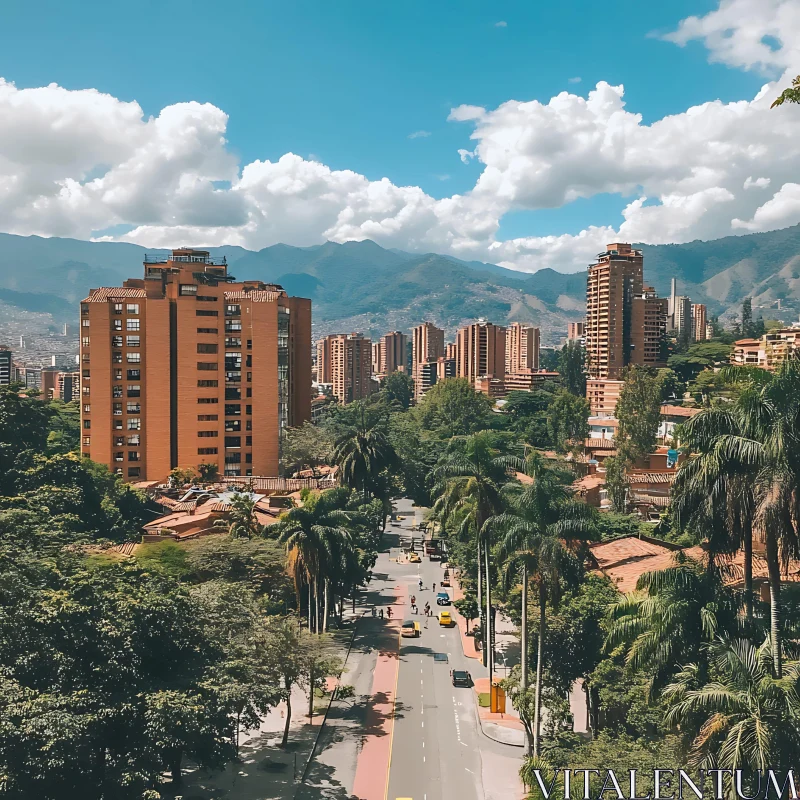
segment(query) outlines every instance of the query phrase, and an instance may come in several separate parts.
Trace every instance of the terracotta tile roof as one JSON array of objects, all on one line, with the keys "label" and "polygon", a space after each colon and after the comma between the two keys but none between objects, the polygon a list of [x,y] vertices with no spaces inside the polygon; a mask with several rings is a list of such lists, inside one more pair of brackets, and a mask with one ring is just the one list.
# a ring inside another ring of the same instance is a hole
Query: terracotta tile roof
[{"label": "terracotta tile roof", "polygon": [[89,296],[81,302],[104,302],[113,298],[147,297],[144,289],[140,288],[118,287],[103,287],[92,290]]},{"label": "terracotta tile roof", "polygon": [[619,421],[615,418],[609,418],[590,416],[587,423],[591,426],[615,428],[618,427]]},{"label": "terracotta tile roof", "polygon": [[656,507],[663,508],[668,508],[671,501],[670,496],[658,495],[653,495],[637,493],[631,493],[631,502],[638,504],[648,504]]},{"label": "terracotta tile roof", "polygon": [[604,485],[606,481],[604,476],[597,473],[587,475],[573,483],[573,487],[577,492],[586,491]]},{"label": "terracotta tile roof", "polygon": [[254,302],[274,302],[282,295],[279,292],[267,290],[256,290],[248,291],[238,290],[224,293],[225,300],[250,300]]},{"label": "terracotta tile roof", "polygon": [[596,543],[590,546],[590,551],[600,571],[608,576],[619,590],[624,593],[634,590],[639,577],[646,572],[661,570],[672,564],[677,546],[671,546],[667,543],[662,544],[649,540],[630,536],[611,541]]},{"label": "terracotta tile roof", "polygon": [[[726,584],[735,587],[743,587],[744,579],[744,554],[741,550],[731,556],[718,556],[723,572]],[[769,577],[767,562],[763,556],[753,553],[753,579],[759,581],[767,581]],[[783,581],[794,583],[800,583],[800,561],[790,560],[786,569],[781,568],[781,576]],[[700,545],[684,550],[685,555],[703,563],[707,561],[707,550]]]},{"label": "terracotta tile roof", "polygon": [[592,449],[615,450],[616,446],[613,440],[609,439],[585,439],[585,447]]},{"label": "terracotta tile roof", "polygon": [[640,484],[644,483],[663,484],[671,484],[674,482],[676,473],[675,471],[667,472],[632,472],[627,473],[627,479],[630,484]]},{"label": "terracotta tile roof", "polygon": [[661,406],[661,416],[678,416],[688,418],[695,416],[701,409],[666,404]]}]

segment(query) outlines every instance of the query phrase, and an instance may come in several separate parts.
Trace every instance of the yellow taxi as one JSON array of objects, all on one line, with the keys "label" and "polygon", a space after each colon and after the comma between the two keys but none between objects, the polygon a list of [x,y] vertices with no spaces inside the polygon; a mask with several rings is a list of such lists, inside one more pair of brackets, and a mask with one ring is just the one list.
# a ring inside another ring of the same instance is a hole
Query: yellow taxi
[{"label": "yellow taxi", "polygon": [[402,624],[401,633],[402,637],[418,638],[421,634],[421,628],[419,623],[415,621],[407,621]]},{"label": "yellow taxi", "polygon": [[420,555],[413,551],[408,554],[408,561],[411,563],[421,563],[421,559]]},{"label": "yellow taxi", "polygon": [[442,611],[439,615],[439,622],[440,626],[450,627],[452,624],[452,619],[451,615],[449,611]]}]

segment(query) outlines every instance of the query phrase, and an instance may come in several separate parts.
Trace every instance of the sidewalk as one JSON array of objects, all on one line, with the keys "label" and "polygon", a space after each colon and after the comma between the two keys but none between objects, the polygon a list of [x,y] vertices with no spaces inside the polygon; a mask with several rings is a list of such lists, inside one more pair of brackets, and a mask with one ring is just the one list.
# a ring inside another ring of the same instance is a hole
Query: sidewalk
[{"label": "sidewalk", "polygon": [[[480,726],[484,734],[489,738],[499,743],[516,747],[524,747],[524,728],[516,711],[511,707],[511,703],[507,700],[506,713],[491,713],[488,708],[479,706],[479,694],[490,692],[488,673],[481,660],[481,653],[476,649],[474,637],[467,635],[466,628],[466,619],[453,607],[453,614],[460,631],[463,651],[465,655],[478,661],[476,669],[480,676],[474,676],[474,698]],[[516,645],[516,653],[518,662],[519,647],[514,635],[508,632],[514,630],[509,621],[498,614],[498,623],[503,622],[497,628],[495,641],[497,646],[505,654],[514,649],[508,645]],[[458,600],[464,596],[459,583],[453,578],[453,599]],[[495,681],[502,677],[495,673]]]}]

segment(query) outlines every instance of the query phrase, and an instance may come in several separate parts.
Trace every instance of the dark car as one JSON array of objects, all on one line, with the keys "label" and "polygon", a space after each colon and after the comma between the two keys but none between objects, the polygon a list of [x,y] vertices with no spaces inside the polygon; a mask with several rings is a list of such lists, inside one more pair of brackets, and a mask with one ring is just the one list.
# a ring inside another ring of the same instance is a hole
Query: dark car
[{"label": "dark car", "polygon": [[449,594],[445,592],[441,592],[437,594],[436,601],[438,605],[443,606],[447,606],[451,605],[451,600]]},{"label": "dark car", "polygon": [[472,681],[470,673],[464,670],[453,670],[451,673],[453,687],[461,687],[470,688],[472,685]]}]

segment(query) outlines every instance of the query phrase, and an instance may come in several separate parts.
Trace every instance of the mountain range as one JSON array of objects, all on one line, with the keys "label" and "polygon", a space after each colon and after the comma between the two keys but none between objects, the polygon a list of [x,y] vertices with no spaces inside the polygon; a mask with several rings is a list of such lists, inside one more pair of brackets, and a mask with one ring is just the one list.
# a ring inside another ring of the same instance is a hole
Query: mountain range
[{"label": "mountain range", "polygon": [[[214,256],[226,256],[230,273],[241,279],[256,279],[281,284],[289,293],[313,299],[314,336],[335,332],[360,331],[375,338],[388,330],[407,330],[425,319],[437,323],[452,337],[459,324],[482,317],[498,323],[527,322],[541,326],[544,343],[557,343],[566,333],[567,322],[583,319],[585,299],[585,273],[564,274],[548,268],[532,274],[431,253],[423,255],[385,249],[370,240],[302,247],[277,244],[255,252],[234,246],[208,248]],[[795,319],[800,305],[800,225],[782,230],[673,245],[641,245],[645,258],[645,282],[653,285],[662,297],[668,294],[672,276],[678,279],[678,293],[709,305],[709,313],[731,318],[745,297],[752,297],[755,317]],[[133,244],[0,234],[0,303],[6,316],[32,311],[50,314],[55,322],[72,321],[76,315],[76,304],[92,287],[118,285],[125,279],[141,275],[144,253],[160,252]]]}]

